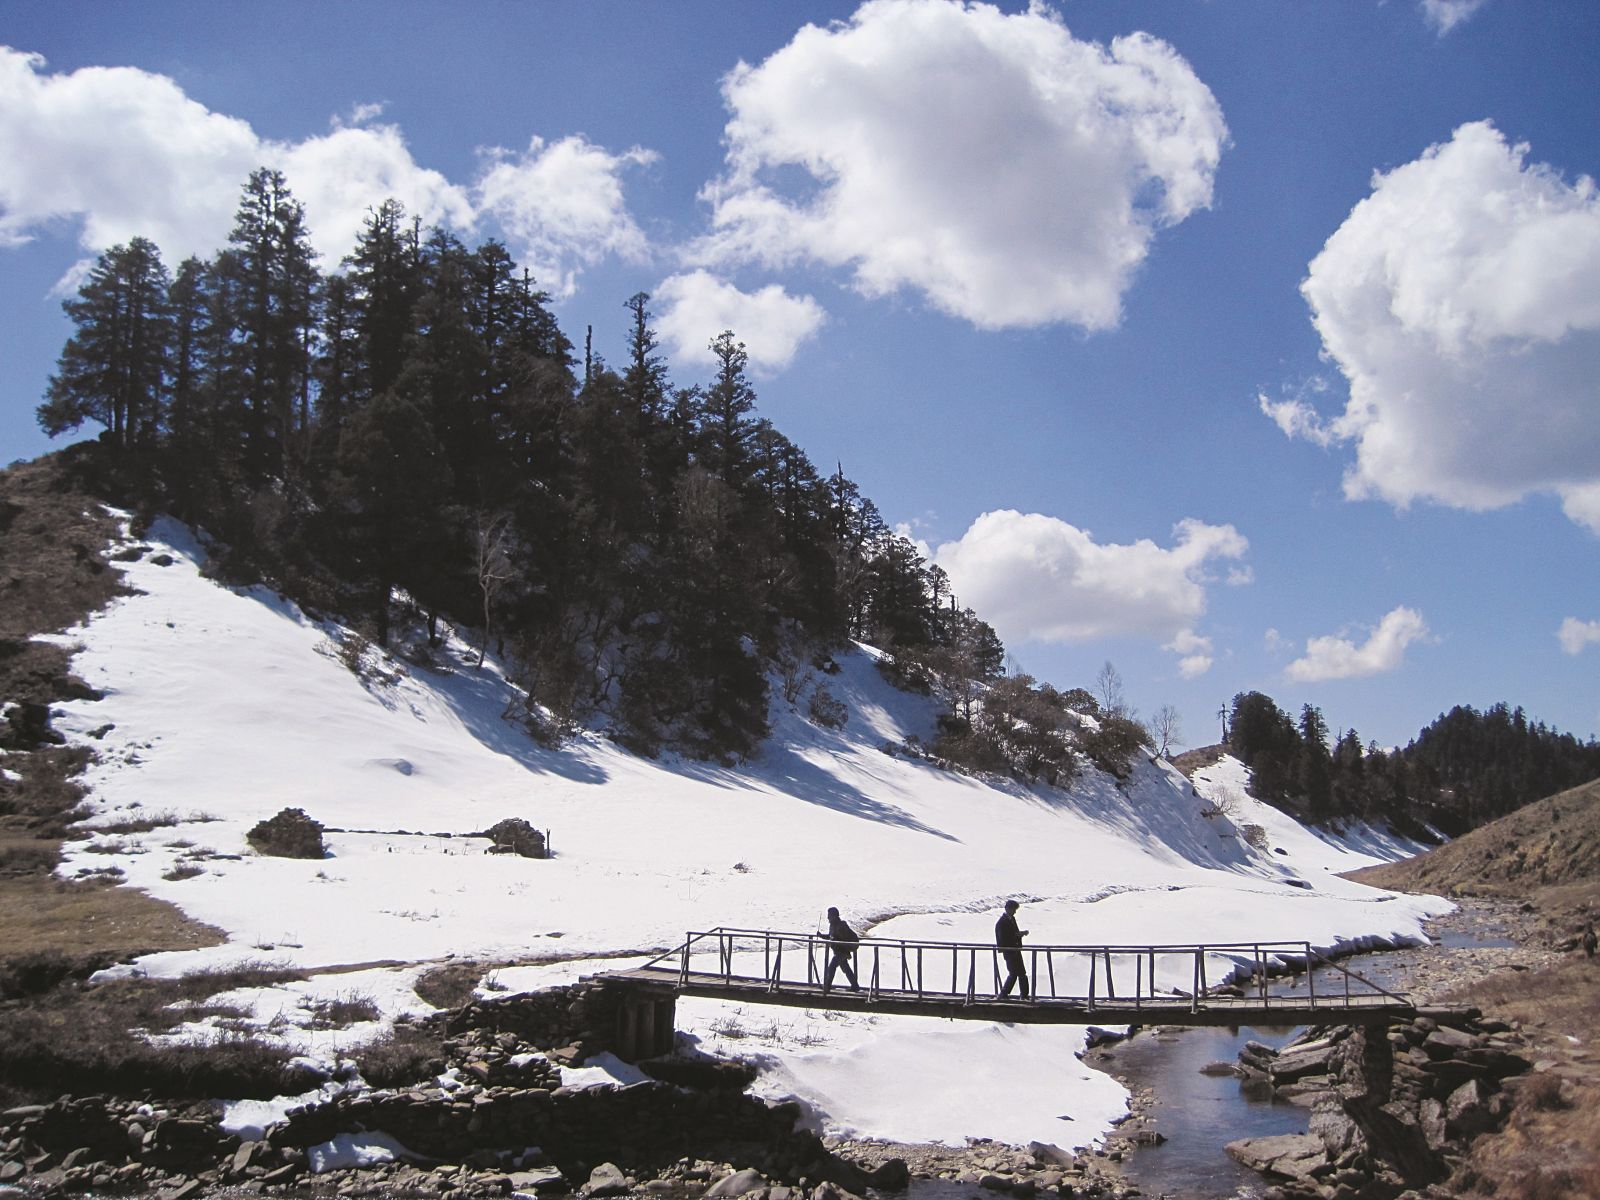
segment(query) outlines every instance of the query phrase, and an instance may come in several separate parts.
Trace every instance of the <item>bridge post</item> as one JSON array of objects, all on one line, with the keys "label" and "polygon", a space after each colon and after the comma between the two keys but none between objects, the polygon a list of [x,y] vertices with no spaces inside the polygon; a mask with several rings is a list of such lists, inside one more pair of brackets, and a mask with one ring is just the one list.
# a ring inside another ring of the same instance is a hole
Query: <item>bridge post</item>
[{"label": "bridge post", "polygon": [[633,1062],[670,1053],[674,1049],[676,997],[675,989],[630,985],[614,988],[615,1008],[612,1051],[623,1061]]}]

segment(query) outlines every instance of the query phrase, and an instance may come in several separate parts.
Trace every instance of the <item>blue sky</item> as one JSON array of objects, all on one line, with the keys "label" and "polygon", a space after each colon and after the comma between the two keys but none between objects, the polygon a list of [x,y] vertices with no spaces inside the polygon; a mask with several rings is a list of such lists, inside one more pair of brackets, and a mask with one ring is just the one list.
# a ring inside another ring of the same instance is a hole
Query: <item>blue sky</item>
[{"label": "blue sky", "polygon": [[389,195],[474,239],[497,236],[538,273],[570,338],[620,361],[629,294],[648,290],[680,384],[706,379],[705,341],[732,326],[757,363],[760,408],[826,471],[837,462],[952,575],[960,595],[998,627],[1019,667],[1062,686],[1087,685],[1110,659],[1139,710],[1175,705],[1190,744],[1215,740],[1218,708],[1254,688],[1385,744],[1403,743],[1450,705],[1507,702],[1582,738],[1600,733],[1600,210],[1591,177],[1600,167],[1600,5],[1532,0],[1351,0],[1337,5],[1066,0],[1054,6],[879,0],[875,3],[42,4],[0,3],[0,299],[0,461],[47,451],[32,415],[68,329],[59,307],[64,283],[103,247],[142,233],[173,263],[222,243],[245,174],[264,162],[284,169],[332,266],[367,208]]}]

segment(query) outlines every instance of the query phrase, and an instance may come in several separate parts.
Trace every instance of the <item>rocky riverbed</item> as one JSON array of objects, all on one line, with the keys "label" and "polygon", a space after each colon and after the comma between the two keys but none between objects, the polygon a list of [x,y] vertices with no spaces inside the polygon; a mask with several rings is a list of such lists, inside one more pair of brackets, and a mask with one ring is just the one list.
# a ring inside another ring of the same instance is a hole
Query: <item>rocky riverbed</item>
[{"label": "rocky riverbed", "polygon": [[[1261,1172],[1261,1186],[1248,1188],[1253,1195],[1382,1196],[1405,1190],[1371,1155],[1351,1155],[1352,1141],[1366,1145],[1367,1135],[1353,1136],[1346,1117],[1332,1115],[1339,1092],[1367,1097],[1370,1090],[1354,1070],[1344,1079],[1344,1058],[1363,1056],[1349,1044],[1352,1029],[1334,1033],[1311,1031],[1279,1053],[1259,1043],[1249,1043],[1239,1062],[1210,1062],[1205,1072],[1237,1075],[1257,1096],[1270,1095],[1307,1109],[1310,1133],[1259,1138],[1259,1144],[1228,1147],[1236,1158]],[[1397,1025],[1382,1033],[1394,1052],[1409,1114],[1395,1119],[1426,1129],[1413,1146],[1411,1167],[1418,1180],[1438,1178],[1476,1132],[1504,1118],[1505,1101],[1494,1097],[1505,1074],[1526,1069],[1522,1031],[1490,1020],[1437,1034],[1432,1025]],[[1384,986],[1407,992],[1422,1006],[1442,1003],[1466,985],[1497,973],[1538,970],[1556,961],[1542,917],[1527,904],[1465,899],[1456,910],[1429,925],[1434,945],[1362,955],[1347,963],[1355,970],[1381,978]],[[1129,1154],[1164,1140],[1155,1088],[1121,1070],[1117,1052],[1095,1054],[1095,1065],[1116,1075],[1130,1088],[1132,1114],[1110,1143]],[[1494,1059],[1499,1075],[1478,1066],[1442,1063],[1457,1050],[1470,1050],[1483,1060]],[[1483,1084],[1456,1097],[1453,1122],[1449,1114],[1451,1097],[1471,1075]],[[1135,1035],[1183,1039],[1187,1032],[1151,1030]],[[1380,1160],[1386,1143],[1401,1137],[1391,1131],[1377,1135]],[[1345,1159],[1343,1185],[1333,1182],[1341,1155]],[[1349,1168],[1359,1158],[1367,1177]],[[1203,1194],[1186,1188],[1185,1196]]]}]

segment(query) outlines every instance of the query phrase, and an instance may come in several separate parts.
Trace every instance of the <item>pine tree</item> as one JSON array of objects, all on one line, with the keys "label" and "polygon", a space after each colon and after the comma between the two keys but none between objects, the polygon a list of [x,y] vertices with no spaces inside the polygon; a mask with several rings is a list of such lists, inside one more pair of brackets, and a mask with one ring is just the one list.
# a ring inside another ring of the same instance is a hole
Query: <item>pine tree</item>
[{"label": "pine tree", "polygon": [[751,425],[747,418],[755,404],[755,392],[746,375],[748,356],[744,344],[735,340],[732,330],[725,330],[708,344],[717,361],[716,377],[702,397],[702,413],[698,440],[700,461],[736,490],[741,489],[749,476],[748,441]]},{"label": "pine tree", "polygon": [[255,479],[280,477],[291,467],[300,436],[309,426],[313,352],[319,280],[304,220],[304,208],[292,195],[282,172],[262,167],[253,172],[246,183],[227,250],[218,263],[235,287],[237,300],[235,342],[236,380],[242,394],[244,418],[244,462]]},{"label": "pine tree", "polygon": [[163,422],[168,363],[174,334],[168,300],[169,277],[156,246],[144,238],[135,238],[102,254],[75,296],[62,304],[76,328],[63,349],[37,415],[42,429],[52,437],[79,427],[87,420],[103,425],[110,443],[119,450],[153,447]]},{"label": "pine tree", "polygon": [[1308,703],[1303,706],[1299,727],[1299,745],[1295,765],[1295,777],[1296,789],[1307,801],[1311,815],[1317,819],[1324,819],[1331,814],[1332,788],[1332,763],[1328,745],[1328,729],[1321,710]]},{"label": "pine tree", "polygon": [[421,289],[422,265],[420,234],[416,223],[407,223],[403,205],[390,198],[369,213],[358,236],[356,247],[344,264],[349,286],[348,306],[358,352],[351,374],[354,404],[362,405],[393,386],[404,366],[408,340],[413,330],[413,309]]}]

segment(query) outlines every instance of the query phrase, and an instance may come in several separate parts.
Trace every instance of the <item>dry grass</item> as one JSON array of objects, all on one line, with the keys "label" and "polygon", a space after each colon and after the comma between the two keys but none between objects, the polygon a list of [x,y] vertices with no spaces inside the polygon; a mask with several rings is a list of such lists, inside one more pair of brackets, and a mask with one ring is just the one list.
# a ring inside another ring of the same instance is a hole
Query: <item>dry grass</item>
[{"label": "dry grass", "polygon": [[1519,899],[1540,888],[1592,884],[1600,877],[1600,781],[1594,781],[1527,806],[1418,857],[1352,873],[1352,877],[1374,886],[1447,895],[1501,896]]},{"label": "dry grass", "polygon": [[447,1064],[441,1037],[431,1025],[400,1022],[380,1038],[353,1052],[352,1057],[362,1077],[374,1087],[401,1087],[431,1078],[444,1070]]},{"label": "dry grass", "polygon": [[1596,1200],[1600,1193],[1600,964],[1573,951],[1583,921],[1600,917],[1600,780],[1537,802],[1416,858],[1352,873],[1351,877],[1378,887],[1456,896],[1498,897],[1520,902],[1537,928],[1532,940],[1565,955],[1555,965],[1538,971],[1502,972],[1463,986],[1442,999],[1476,1005],[1492,1016],[1518,1023],[1537,1069],[1508,1087],[1516,1102],[1505,1128],[1474,1141],[1467,1161],[1449,1183],[1456,1195],[1505,1197],[1509,1200]]},{"label": "dry grass", "polygon": [[[125,979],[88,986],[75,982],[83,964],[73,962],[57,985],[30,998],[28,1004],[0,1006],[0,1103],[31,1102],[67,1093],[152,1094],[169,1098],[262,1097],[302,1090],[309,1080],[303,1069],[291,1066],[291,1052],[245,1037],[232,1037],[204,1046],[153,1044],[129,1030],[164,1032],[206,1010],[209,997],[239,987],[265,985],[299,977],[299,973],[250,967],[167,980]],[[34,981],[39,982],[44,973],[42,962]]]},{"label": "dry grass", "polygon": [[[1593,1200],[1600,1195],[1600,962],[1571,953],[1552,966],[1537,971],[1502,972],[1458,989],[1443,999],[1474,1004],[1497,1018],[1518,1023],[1529,1046],[1524,1054],[1538,1064],[1537,1069],[1507,1087],[1516,1103],[1505,1129],[1474,1141],[1467,1163],[1450,1182],[1458,1194],[1503,1197],[1509,1200]],[[1565,903],[1591,895],[1591,886],[1571,884],[1556,892],[1558,900]],[[1570,924],[1571,910],[1557,909],[1562,924]]]},{"label": "dry grass", "polygon": [[[61,745],[48,725],[48,706],[64,698],[89,698],[94,694],[70,673],[70,650],[32,640],[34,635],[67,630],[126,590],[121,574],[109,566],[104,552],[118,525],[103,509],[93,447],[83,446],[0,471],[0,695],[21,707],[0,723],[0,742],[7,750],[5,766],[22,780],[0,780],[0,977],[11,962],[28,962],[48,953],[73,961],[124,959],[144,952],[198,948],[223,941],[219,931],[188,920],[178,910],[131,889],[105,886],[115,875],[96,882],[66,883],[51,877],[59,858],[59,841],[84,814],[78,775],[91,759],[89,750]],[[172,814],[151,813],[103,830],[110,835],[140,833],[172,822]]]},{"label": "dry grass", "polygon": [[492,968],[492,964],[472,961],[461,961],[448,963],[428,970],[418,977],[414,990],[419,997],[436,1008],[449,1009],[460,1007],[471,1000],[479,983]]},{"label": "dry grass", "polygon": [[342,1029],[358,1023],[376,1021],[383,1015],[377,1004],[369,997],[355,993],[330,999],[310,999],[302,1001],[301,1007],[311,1014],[310,1029]]},{"label": "dry grass", "polygon": [[38,875],[0,879],[0,956],[9,957],[50,950],[69,955],[108,954],[120,959],[161,950],[185,950],[220,944],[226,939],[220,930],[190,920],[174,907],[131,889],[96,883],[73,883]]}]

